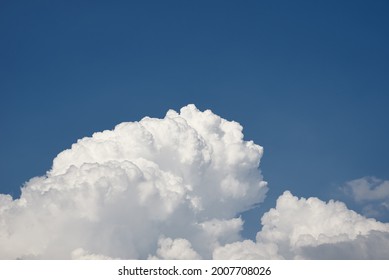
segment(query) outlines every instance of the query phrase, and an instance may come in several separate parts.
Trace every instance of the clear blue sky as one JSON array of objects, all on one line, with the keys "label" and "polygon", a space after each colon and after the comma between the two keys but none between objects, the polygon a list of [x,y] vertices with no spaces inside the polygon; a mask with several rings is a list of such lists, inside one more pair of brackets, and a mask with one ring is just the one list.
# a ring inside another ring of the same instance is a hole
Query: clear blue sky
[{"label": "clear blue sky", "polygon": [[[262,209],[267,210],[286,188],[299,196],[316,196],[325,200],[332,198],[343,199],[336,190],[346,181],[366,176],[389,179],[389,15],[389,1],[116,1],[0,1],[0,192],[18,196],[20,187],[31,177],[44,174],[51,167],[52,159],[78,139],[125,121],[136,121],[145,116],[163,117],[168,109],[178,109],[192,102],[200,109],[210,109],[226,119],[239,121],[243,126],[245,138],[263,146],[265,150],[261,168],[270,189],[269,196]],[[244,215],[249,224],[259,224],[260,210]],[[251,235],[256,230],[248,228],[246,234]]]}]

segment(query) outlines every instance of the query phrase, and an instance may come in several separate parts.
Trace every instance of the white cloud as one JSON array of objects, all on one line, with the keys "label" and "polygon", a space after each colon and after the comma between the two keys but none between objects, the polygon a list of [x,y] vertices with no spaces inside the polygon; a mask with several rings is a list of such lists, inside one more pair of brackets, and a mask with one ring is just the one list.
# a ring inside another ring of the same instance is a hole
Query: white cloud
[{"label": "white cloud", "polygon": [[283,259],[283,256],[278,254],[278,248],[276,244],[272,243],[257,243],[250,240],[243,240],[245,241],[231,243],[224,246],[219,247],[214,250],[213,255],[213,259],[231,260],[235,260],[264,259]]},{"label": "white cloud", "polygon": [[369,260],[380,259],[389,259],[389,232],[376,231],[372,230],[366,235],[359,235],[353,240],[348,240],[335,243],[327,243],[316,246],[307,246],[300,249],[300,254],[306,259],[365,259]]},{"label": "white cloud", "polygon": [[359,179],[358,179],[347,182],[345,187],[343,187],[343,190],[353,197],[355,201],[359,202],[380,200],[384,200],[389,199],[389,181],[384,181],[374,177],[364,177]]},{"label": "white cloud", "polygon": [[189,241],[185,239],[176,239],[172,240],[171,238],[160,238],[158,242],[157,256],[150,256],[149,259],[165,259],[170,260],[168,259],[179,260],[190,260],[201,259],[200,255],[194,251]]},{"label": "white cloud", "polygon": [[350,197],[358,204],[362,206],[362,211],[365,216],[372,217],[379,217],[385,213],[388,213],[389,209],[389,181],[385,181],[374,177],[364,177],[358,179],[347,182],[341,189],[346,195]]},{"label": "white cloud", "polygon": [[71,259],[80,260],[109,260],[113,258],[99,254],[91,254],[83,249],[82,248],[78,248],[71,252]]},{"label": "white cloud", "polygon": [[[264,214],[262,218],[262,230],[257,234],[256,243],[251,243],[246,241],[229,244],[215,250],[214,257],[221,259],[236,258],[240,255],[250,258],[279,259],[318,259],[327,258],[332,259],[343,258],[350,259],[389,258],[389,251],[384,249],[389,248],[389,225],[362,216],[351,210],[347,209],[344,203],[333,201],[326,203],[316,198],[297,198],[287,191],[277,199],[276,207]],[[343,248],[349,248],[349,251],[338,254]],[[383,249],[377,251],[377,247]],[[371,244],[375,246],[367,246]]]},{"label": "white cloud", "polygon": [[[389,225],[366,218],[346,208],[343,203],[332,201],[326,203],[316,198],[299,199],[287,191],[277,201],[277,205],[262,217],[262,228],[255,241],[243,240],[240,234],[244,223],[238,214],[263,201],[268,188],[258,168],[263,151],[261,147],[252,142],[243,140],[242,128],[238,123],[225,120],[208,110],[201,113],[194,105],[188,105],[177,112],[170,110],[164,119],[145,118],[140,121],[119,124],[112,130],[107,130],[79,140],[69,149],[62,152],[54,159],[52,168],[45,176],[32,178],[22,189],[21,198],[13,200],[10,195],[0,195],[0,259],[109,259],[113,258],[168,259],[236,259],[363,258],[389,258]],[[352,193],[361,200],[387,199],[387,182],[382,182],[372,187],[351,187]]]},{"label": "white cloud", "polygon": [[[181,109],[180,113],[170,110],[164,119],[145,118],[138,122],[121,123],[112,130],[103,131],[77,141],[71,148],[62,152],[54,159],[52,169],[44,176],[31,179],[22,189],[21,198],[14,200],[5,194],[0,196],[0,259],[26,258],[146,258],[153,255],[162,258],[211,257],[213,249],[226,243],[240,240],[240,232],[243,222],[236,215],[264,199],[267,188],[258,169],[263,149],[252,142],[243,140],[242,128],[238,123],[225,120],[208,110],[201,113],[193,104]],[[186,254],[178,254],[183,247]]]}]

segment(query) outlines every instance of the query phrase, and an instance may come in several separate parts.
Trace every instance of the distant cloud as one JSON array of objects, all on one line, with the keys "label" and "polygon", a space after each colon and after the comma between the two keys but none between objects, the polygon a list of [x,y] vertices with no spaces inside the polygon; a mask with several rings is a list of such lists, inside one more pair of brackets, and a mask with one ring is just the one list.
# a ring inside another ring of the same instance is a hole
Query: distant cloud
[{"label": "distant cloud", "polygon": [[[287,191],[278,198],[276,207],[265,214],[262,218],[263,229],[257,233],[256,243],[249,241],[237,242],[215,249],[214,258],[221,259],[251,258],[276,259],[371,259],[380,258],[389,259],[389,225],[366,218],[346,208],[345,203],[333,201],[326,203],[316,198],[299,199]],[[346,248],[349,251],[341,251]]]},{"label": "distant cloud", "polygon": [[[265,213],[261,220],[263,226],[255,241],[242,239],[240,234],[243,226],[243,221],[238,214],[264,201],[268,187],[259,170],[263,149],[251,141],[243,140],[242,128],[238,123],[225,120],[208,110],[201,112],[193,105],[188,105],[177,112],[170,110],[163,119],[145,118],[140,121],[119,124],[112,130],[107,130],[79,140],[69,149],[62,152],[54,159],[52,168],[45,176],[32,178],[22,189],[21,197],[14,200],[10,195],[0,195],[0,259],[109,259],[113,258],[168,259],[251,259],[388,258],[389,225],[366,218],[346,208],[343,203],[331,201],[326,203],[316,198],[297,198],[288,191],[278,198],[276,207]],[[369,188],[367,192],[372,197],[385,197],[384,192]]]},{"label": "distant cloud", "polygon": [[363,207],[362,210],[364,215],[370,217],[379,217],[383,214],[389,212],[389,181],[385,181],[374,177],[365,177],[358,179],[347,182],[341,189],[344,193],[357,203]]}]

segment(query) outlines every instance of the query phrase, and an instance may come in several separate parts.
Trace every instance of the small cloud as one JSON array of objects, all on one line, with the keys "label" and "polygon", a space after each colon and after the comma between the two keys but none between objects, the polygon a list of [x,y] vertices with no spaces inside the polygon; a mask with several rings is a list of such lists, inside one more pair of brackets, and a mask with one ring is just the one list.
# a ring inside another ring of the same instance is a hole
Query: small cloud
[{"label": "small cloud", "polygon": [[88,252],[81,248],[78,248],[71,252],[71,258],[75,260],[110,260],[113,258],[99,254],[92,254],[89,252]]},{"label": "small cloud", "polygon": [[191,244],[188,240],[180,238],[176,239],[166,238],[160,238],[158,242],[157,256],[152,256],[148,259],[154,259],[177,260],[190,260],[201,259],[200,255],[194,251]]},{"label": "small cloud", "polygon": [[389,180],[383,180],[373,177],[365,177],[358,179],[347,182],[342,188],[341,186],[341,191],[344,193],[356,203],[362,207],[362,211],[365,216],[370,217],[381,217],[388,213],[389,207]]}]

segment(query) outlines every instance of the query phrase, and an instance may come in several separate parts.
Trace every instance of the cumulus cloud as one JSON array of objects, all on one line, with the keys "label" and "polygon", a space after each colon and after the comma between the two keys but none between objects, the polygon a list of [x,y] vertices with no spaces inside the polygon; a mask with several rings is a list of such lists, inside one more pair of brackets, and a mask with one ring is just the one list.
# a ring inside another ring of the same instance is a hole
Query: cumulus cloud
[{"label": "cumulus cloud", "polygon": [[164,238],[160,238],[158,242],[159,247],[157,251],[157,256],[150,256],[149,259],[157,259],[190,260],[201,259],[200,255],[194,251],[191,244],[188,240],[179,238],[179,239]]},{"label": "cumulus cloud", "polygon": [[368,235],[359,235],[353,240],[347,240],[335,243],[326,243],[316,246],[308,246],[301,248],[301,255],[307,259],[322,259],[326,260],[333,259],[346,259],[350,260],[357,259],[364,259],[368,260],[381,259],[389,259],[389,232],[376,231],[372,230]]},{"label": "cumulus cloud", "polygon": [[146,258],[154,256],[160,258],[210,258],[215,247],[239,240],[243,222],[235,215],[264,200],[267,189],[258,168],[263,151],[261,147],[243,139],[242,128],[238,123],[221,118],[208,110],[201,113],[194,105],[188,105],[177,112],[170,110],[163,119],[145,118],[138,122],[121,123],[112,130],[107,130],[79,140],[69,149],[62,152],[54,159],[52,168],[45,176],[32,178],[22,189],[20,198],[13,200],[9,195],[0,195],[0,258],[6,259],[23,258]]},{"label": "cumulus cloud", "polygon": [[[343,203],[332,201],[326,203],[316,198],[297,198],[288,191],[278,198],[276,207],[265,213],[261,220],[262,228],[258,233],[255,241],[242,239],[241,234],[244,222],[238,214],[263,202],[268,189],[258,167],[264,150],[253,142],[244,140],[241,127],[237,122],[225,120],[209,110],[201,111],[189,104],[178,112],[169,110],[163,119],[145,118],[138,122],[121,123],[112,130],[107,130],[79,140],[68,149],[62,152],[54,159],[52,167],[45,176],[32,178],[22,188],[20,198],[14,199],[8,195],[0,195],[0,259],[117,259],[260,259],[389,258],[389,225],[366,218],[346,208]],[[362,189],[368,193],[367,197],[384,197],[386,187]]]},{"label": "cumulus cloud", "polygon": [[327,203],[315,198],[297,198],[287,191],[277,199],[276,207],[264,214],[261,220],[263,226],[256,236],[256,242],[237,242],[220,247],[214,251],[214,258],[223,259],[234,259],[243,256],[243,258],[286,259],[367,259],[380,258],[389,259],[389,224],[382,223],[370,218],[366,218],[347,208],[344,203],[331,200]]},{"label": "cumulus cloud", "polygon": [[364,215],[370,217],[379,217],[386,213],[388,213],[389,209],[389,181],[382,180],[374,177],[365,177],[347,182],[341,189],[344,193],[359,205],[362,206],[362,210]]}]

